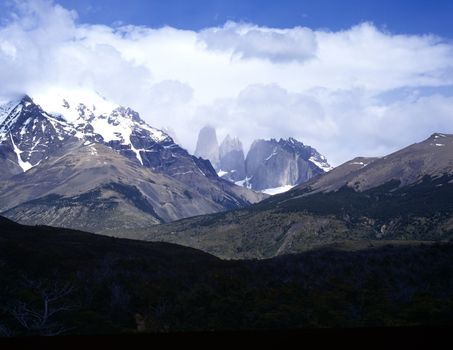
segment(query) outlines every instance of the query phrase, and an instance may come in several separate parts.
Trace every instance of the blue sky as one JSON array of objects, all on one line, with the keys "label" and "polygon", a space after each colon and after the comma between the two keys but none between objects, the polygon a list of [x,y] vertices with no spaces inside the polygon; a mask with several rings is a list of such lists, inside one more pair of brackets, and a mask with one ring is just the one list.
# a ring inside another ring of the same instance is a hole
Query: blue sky
[{"label": "blue sky", "polygon": [[369,21],[381,28],[385,28],[394,33],[421,34],[432,33],[446,37],[453,38],[453,1],[449,0],[127,0],[58,0],[64,7],[77,10],[81,22],[111,24],[118,21],[129,24],[159,27],[166,25],[181,29],[198,30],[207,27],[223,25],[227,20],[251,22],[263,26],[282,28],[298,26],[307,26],[313,29],[326,28],[334,31],[346,29],[360,22]]},{"label": "blue sky", "polygon": [[356,156],[381,156],[423,139],[435,132],[453,133],[453,27],[451,23],[453,0],[408,1],[358,0],[275,1],[255,0],[161,0],[97,0],[0,0],[0,101],[15,92],[24,92],[41,101],[56,101],[61,97],[85,96],[87,91],[96,92],[111,101],[135,109],[152,127],[173,129],[182,146],[193,152],[198,131],[206,124],[216,126],[220,141],[228,134],[242,140],[246,150],[256,138],[294,137],[318,149],[335,166]]}]

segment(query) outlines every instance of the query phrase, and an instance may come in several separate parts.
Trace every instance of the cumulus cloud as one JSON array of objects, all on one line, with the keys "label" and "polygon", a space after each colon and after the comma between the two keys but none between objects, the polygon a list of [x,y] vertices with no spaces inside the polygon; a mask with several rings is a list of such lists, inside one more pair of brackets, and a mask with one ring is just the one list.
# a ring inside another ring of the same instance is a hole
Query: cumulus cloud
[{"label": "cumulus cloud", "polygon": [[308,28],[297,27],[290,29],[275,29],[255,26],[248,24],[240,24],[233,22],[228,22],[221,28],[209,28],[200,32],[199,39],[207,45],[208,49],[230,52],[240,58],[250,58],[267,59],[276,62],[286,62],[295,61],[302,62],[315,56],[317,47],[314,32]]},{"label": "cumulus cloud", "polygon": [[167,27],[156,28],[128,25],[105,26],[80,23],[75,13],[48,0],[18,2],[0,27],[0,96],[21,90],[31,95],[58,90],[90,89],[116,102],[136,109],[148,123],[156,127],[171,127],[185,147],[193,151],[198,131],[206,122],[217,127],[220,138],[227,134],[239,136],[247,147],[255,138],[286,137],[293,136],[316,147],[336,165],[358,155],[382,155],[428,136],[434,131],[453,132],[453,44],[445,39],[430,35],[395,35],[379,29],[370,23],[359,24],[347,30],[336,32],[299,27],[283,29],[260,27],[253,24],[228,22],[223,27],[207,28],[198,32]]},{"label": "cumulus cloud", "polygon": [[353,89],[341,91],[332,91],[325,89],[319,89],[304,93],[291,93],[276,85],[254,85],[241,92],[237,98],[218,101],[212,105],[201,108],[197,111],[200,126],[204,123],[213,123],[212,115],[222,122],[216,124],[221,138],[228,134],[234,134],[246,141],[246,146],[250,145],[252,139],[248,136],[251,130],[262,138],[276,138],[293,136],[307,144],[313,146],[326,155],[333,164],[337,165],[356,156],[382,156],[412,143],[421,141],[436,131],[453,132],[453,96],[446,96],[437,94],[425,96],[408,95],[390,103],[384,104],[377,98],[368,94],[364,89]]}]

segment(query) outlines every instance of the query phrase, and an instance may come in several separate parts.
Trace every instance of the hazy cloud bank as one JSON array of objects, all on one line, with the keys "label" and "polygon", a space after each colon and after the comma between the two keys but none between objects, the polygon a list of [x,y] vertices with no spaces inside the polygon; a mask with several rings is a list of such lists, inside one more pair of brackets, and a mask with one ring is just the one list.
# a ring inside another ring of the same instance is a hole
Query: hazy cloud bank
[{"label": "hazy cloud bank", "polygon": [[240,137],[247,147],[255,138],[284,137],[293,136],[316,147],[336,165],[357,155],[381,155],[423,138],[436,131],[453,133],[453,43],[435,36],[395,35],[381,30],[369,23],[363,23],[341,32],[320,31],[302,27],[279,29],[259,27],[253,24],[228,22],[223,27],[206,29],[196,32],[166,27],[157,29],[132,26],[113,27],[78,23],[76,13],[48,1],[18,2],[0,28],[0,95],[4,96],[16,91],[24,91],[32,95],[52,90],[91,89],[110,99],[138,110],[146,121],[157,127],[171,126],[184,146],[193,151],[199,128],[208,122],[218,128],[220,138],[229,133]]}]

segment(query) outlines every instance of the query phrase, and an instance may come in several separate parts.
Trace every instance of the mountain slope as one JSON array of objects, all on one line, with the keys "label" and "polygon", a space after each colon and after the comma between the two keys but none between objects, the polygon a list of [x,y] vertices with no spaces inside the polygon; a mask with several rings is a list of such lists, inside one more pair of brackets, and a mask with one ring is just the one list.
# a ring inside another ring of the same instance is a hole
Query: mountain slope
[{"label": "mountain slope", "polygon": [[[379,159],[354,159],[285,193],[277,195],[242,210],[197,217],[142,230],[116,231],[114,235],[161,241],[168,241],[198,248],[224,258],[264,258],[282,254],[303,251],[327,244],[348,241],[377,240],[426,240],[447,241],[453,239],[453,135],[435,134],[426,140]],[[441,136],[443,146],[436,146],[436,142]]]},{"label": "mountain slope", "polygon": [[[53,105],[47,102],[52,111],[48,113],[27,96],[2,106],[0,122],[0,163],[5,169],[0,178],[0,212],[24,223],[47,223],[98,232],[116,227],[141,227],[191,216],[237,208],[259,201],[264,196],[219,178],[209,162],[191,155],[177,144],[166,134],[149,126],[131,109],[113,105],[96,96],[94,101],[100,108],[62,99],[61,106],[52,98]],[[116,216],[101,211],[108,207]]]},{"label": "mountain slope", "polygon": [[47,96],[44,102],[52,112],[47,112],[29,97],[24,96],[3,106],[3,115],[0,119],[0,133],[1,149],[8,151],[14,150],[22,154],[16,163],[27,163],[21,170],[25,171],[38,164],[46,156],[71,138],[104,144],[126,157],[154,171],[164,173],[185,182],[192,183],[192,177],[198,175],[212,178],[216,178],[216,172],[209,163],[198,158],[192,156],[178,145],[165,133],[146,124],[135,111],[108,102],[99,96],[90,96],[89,102],[73,102],[69,103],[67,99],[57,96]]},{"label": "mountain slope", "polygon": [[[229,205],[234,206],[236,198],[227,196],[215,186],[205,187],[206,191],[211,191],[211,197],[202,195],[194,188],[190,188],[183,183],[166,175],[153,172],[126,158],[102,144],[77,141],[66,145],[44,163],[26,172],[0,183],[1,210],[6,216],[23,223],[36,224],[46,224],[87,230],[93,232],[107,231],[119,227],[145,227],[156,223],[167,222],[181,218],[205,213],[221,211]],[[232,203],[220,203],[210,198],[221,198]]]},{"label": "mountain slope", "polygon": [[357,191],[362,191],[382,185],[390,180],[397,180],[401,182],[400,186],[409,185],[421,180],[426,175],[434,178],[446,174],[450,173],[453,168],[453,135],[435,133],[423,142],[416,143],[384,157],[380,158],[357,158],[342,165],[343,168],[350,167],[357,167],[356,171],[350,172],[345,176],[337,176],[341,173],[339,167],[321,178],[299,186],[299,189],[309,189],[314,192],[328,192],[333,190],[337,190],[343,186],[347,186],[353,188]]}]

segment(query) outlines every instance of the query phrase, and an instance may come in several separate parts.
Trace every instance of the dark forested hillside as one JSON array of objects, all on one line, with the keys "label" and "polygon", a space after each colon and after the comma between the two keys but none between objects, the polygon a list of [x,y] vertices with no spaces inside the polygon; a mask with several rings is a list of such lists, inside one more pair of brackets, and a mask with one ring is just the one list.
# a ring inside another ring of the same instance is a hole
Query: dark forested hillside
[{"label": "dark forested hillside", "polygon": [[421,325],[451,325],[453,318],[453,245],[447,243],[373,244],[330,247],[299,254],[258,261],[224,261],[197,250],[171,244],[143,242],[106,237],[75,231],[44,227],[21,226],[5,219],[0,219],[0,329],[3,336],[69,334],[104,334],[140,332],[159,332],[254,329],[298,329],[320,327],[412,326]]}]

